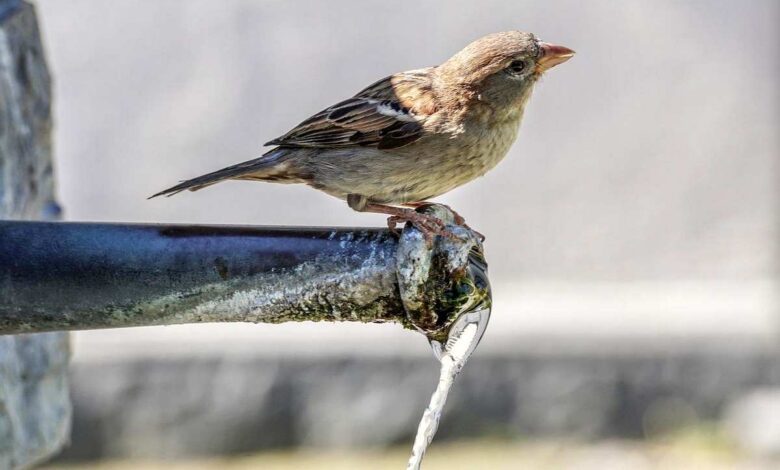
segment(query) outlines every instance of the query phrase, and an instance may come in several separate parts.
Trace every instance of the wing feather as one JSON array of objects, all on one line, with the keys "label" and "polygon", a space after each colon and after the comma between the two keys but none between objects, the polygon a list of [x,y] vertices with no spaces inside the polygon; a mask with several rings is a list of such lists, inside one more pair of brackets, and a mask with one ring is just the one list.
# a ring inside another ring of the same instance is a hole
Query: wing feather
[{"label": "wing feather", "polygon": [[391,76],[377,82],[362,90],[353,97],[336,104],[314,115],[280,137],[270,141],[265,145],[276,145],[292,147],[330,147],[371,146],[383,149],[397,148],[411,143],[419,139],[423,133],[423,125],[426,118],[435,112],[435,108],[429,68],[411,71]]}]

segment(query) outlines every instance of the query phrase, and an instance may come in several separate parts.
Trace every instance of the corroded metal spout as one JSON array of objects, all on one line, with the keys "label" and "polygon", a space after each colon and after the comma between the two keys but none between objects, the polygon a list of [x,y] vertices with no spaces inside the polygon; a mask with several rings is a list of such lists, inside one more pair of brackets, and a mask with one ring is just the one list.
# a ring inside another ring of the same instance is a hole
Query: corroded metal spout
[{"label": "corroded metal spout", "polygon": [[[427,245],[414,227],[407,227],[400,238],[384,229],[304,229],[245,227],[24,222],[0,220],[0,334],[208,322],[246,322],[331,321],[394,322],[425,333],[430,339],[442,340],[460,310],[476,295],[489,295],[489,287],[473,273],[484,273],[481,257],[473,255],[479,243],[468,237],[461,240],[442,237]],[[448,259],[458,252],[460,262],[443,261],[425,273],[406,269],[419,258]],[[470,285],[482,286],[472,292]]]},{"label": "corroded metal spout", "polygon": [[478,309],[489,309],[492,298],[480,236],[467,227],[455,225],[455,217],[451,210],[444,205],[430,204],[417,208],[422,212],[435,216],[448,224],[451,236],[438,239],[434,245],[429,244],[418,230],[406,228],[401,236],[396,258],[398,274],[399,289],[409,322],[425,334],[432,341],[445,342],[454,323],[461,314]]}]

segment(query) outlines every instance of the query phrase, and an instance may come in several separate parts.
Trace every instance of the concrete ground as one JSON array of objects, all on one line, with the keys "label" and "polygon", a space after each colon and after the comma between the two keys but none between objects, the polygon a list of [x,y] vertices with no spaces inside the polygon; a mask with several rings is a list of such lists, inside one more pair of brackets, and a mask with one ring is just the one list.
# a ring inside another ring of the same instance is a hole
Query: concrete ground
[{"label": "concrete ground", "polygon": [[[758,470],[778,468],[779,460],[749,458],[739,453],[731,443],[721,437],[701,430],[652,441],[632,441],[614,440],[586,443],[555,441],[510,442],[496,441],[465,441],[440,444],[434,443],[424,462],[425,470],[470,470],[475,469],[514,470],[520,468],[527,470],[615,470],[686,469],[709,470]],[[315,450],[292,452],[269,452],[230,458],[191,460],[136,460],[110,461],[97,464],[47,466],[47,470],[77,470],[88,468],[95,470],[246,470],[260,468],[268,470],[299,469],[330,469],[353,470],[370,468],[376,470],[403,468],[408,457],[408,448],[399,446],[388,450],[376,450],[341,452]]]}]

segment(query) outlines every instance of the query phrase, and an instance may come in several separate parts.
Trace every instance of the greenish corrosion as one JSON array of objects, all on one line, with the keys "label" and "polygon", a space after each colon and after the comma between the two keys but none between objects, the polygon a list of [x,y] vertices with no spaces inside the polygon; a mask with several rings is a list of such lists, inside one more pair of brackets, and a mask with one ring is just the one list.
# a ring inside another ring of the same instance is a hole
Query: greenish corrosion
[{"label": "greenish corrosion", "polygon": [[397,259],[397,267],[399,286],[409,322],[431,340],[445,341],[452,323],[463,313],[491,306],[491,293],[487,275],[487,267],[478,235],[466,227],[454,225],[454,216],[448,208],[438,205],[431,205],[419,209],[448,223],[449,237],[439,237],[433,245],[416,230],[405,230],[400,238]]},{"label": "greenish corrosion", "polygon": [[295,321],[325,321],[394,322],[406,324],[403,307],[397,294],[397,283],[391,259],[369,259],[357,266],[335,257],[301,265],[294,269],[263,276],[259,279],[245,278],[222,283],[196,304],[186,309],[188,318],[196,322],[237,321],[276,323]]}]

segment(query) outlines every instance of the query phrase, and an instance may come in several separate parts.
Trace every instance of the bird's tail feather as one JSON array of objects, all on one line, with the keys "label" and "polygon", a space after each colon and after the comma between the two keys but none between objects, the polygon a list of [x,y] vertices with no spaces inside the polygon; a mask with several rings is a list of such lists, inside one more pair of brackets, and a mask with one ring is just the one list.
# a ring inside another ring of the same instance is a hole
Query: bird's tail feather
[{"label": "bird's tail feather", "polygon": [[234,179],[271,180],[277,181],[284,178],[287,170],[286,166],[280,157],[284,157],[284,153],[278,152],[274,149],[260,157],[221,169],[198,177],[183,181],[176,185],[152,195],[148,199],[163,196],[169,197],[185,190],[194,191],[204,188],[225,180]]}]

